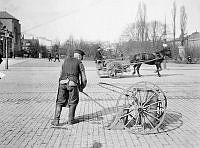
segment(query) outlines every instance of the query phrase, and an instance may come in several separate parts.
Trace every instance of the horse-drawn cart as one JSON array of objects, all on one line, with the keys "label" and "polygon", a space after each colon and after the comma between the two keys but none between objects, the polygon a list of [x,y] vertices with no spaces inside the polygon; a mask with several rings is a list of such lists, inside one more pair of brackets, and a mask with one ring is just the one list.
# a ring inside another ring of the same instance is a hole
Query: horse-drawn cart
[{"label": "horse-drawn cart", "polygon": [[100,77],[107,76],[114,78],[121,76],[123,73],[124,72],[131,70],[129,69],[131,65],[133,66],[134,70],[133,75],[137,71],[138,76],[141,76],[139,72],[140,67],[143,63],[146,64],[151,65],[155,65],[157,70],[156,71],[159,77],[161,76],[159,72],[161,69],[161,64],[164,60],[166,56],[169,57],[171,57],[171,50],[169,49],[164,49],[154,53],[140,53],[130,56],[129,59],[125,60],[110,59],[106,60],[97,60],[97,72]]},{"label": "horse-drawn cart", "polygon": [[[130,61],[124,60],[113,60],[115,59],[101,60],[97,61],[97,65],[96,63],[97,68],[97,72],[100,78],[104,77],[117,78],[121,77],[125,71],[126,72],[131,71],[130,67],[133,66],[134,70],[133,74],[135,74],[135,66],[140,65],[144,63],[153,62],[160,59],[161,58],[156,58],[156,59],[144,61],[134,62],[135,63],[130,63]],[[140,75],[139,72],[138,70],[138,75]]]}]

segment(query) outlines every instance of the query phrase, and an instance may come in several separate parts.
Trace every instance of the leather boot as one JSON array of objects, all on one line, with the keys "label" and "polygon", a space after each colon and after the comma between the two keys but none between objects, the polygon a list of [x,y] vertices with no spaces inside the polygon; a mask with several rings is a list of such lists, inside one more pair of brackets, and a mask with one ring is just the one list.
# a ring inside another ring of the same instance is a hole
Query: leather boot
[{"label": "leather boot", "polygon": [[68,120],[68,124],[71,125],[75,123],[75,120],[74,119],[76,107],[78,105],[70,105],[69,108]]},{"label": "leather boot", "polygon": [[57,126],[59,125],[60,115],[61,115],[62,107],[63,106],[59,105],[56,104],[55,112],[54,119],[51,123],[52,125]]}]

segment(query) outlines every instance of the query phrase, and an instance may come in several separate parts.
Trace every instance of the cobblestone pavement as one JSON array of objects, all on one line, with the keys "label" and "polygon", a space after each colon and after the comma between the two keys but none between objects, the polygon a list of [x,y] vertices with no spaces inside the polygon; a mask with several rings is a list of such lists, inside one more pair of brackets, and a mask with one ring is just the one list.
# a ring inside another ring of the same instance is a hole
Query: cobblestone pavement
[{"label": "cobblestone pavement", "polygon": [[[88,83],[87,87],[84,91],[90,95],[94,99],[104,106],[103,108],[80,93],[80,102],[76,111],[76,118],[80,122],[69,127],[66,123],[67,119],[68,109],[64,108],[61,117],[61,122],[64,126],[57,128],[52,128],[50,124],[53,118],[58,82],[58,78],[60,70],[61,62],[48,62],[47,59],[29,59],[18,61],[13,63],[9,66],[9,70],[2,70],[6,75],[0,82],[0,148],[8,147],[9,148],[37,147],[39,148],[43,147],[78,148],[112,148],[152,147],[152,148],[159,147],[184,147],[188,148],[192,147],[196,148],[200,146],[200,108],[199,110],[200,102],[200,65],[180,65],[168,63],[167,70],[161,71],[162,77],[157,77],[152,66],[143,65],[141,68],[142,77],[133,76],[129,73],[124,74],[122,78],[118,79],[102,78],[100,79],[97,75],[94,62],[84,61],[87,71]],[[149,81],[154,83],[161,87],[165,92],[168,98],[168,105],[162,128],[159,133],[144,135],[136,135],[121,129],[106,130],[104,127],[110,123],[115,113],[116,101],[119,95],[104,89],[96,84],[101,81],[109,83],[126,88],[140,81]]]}]

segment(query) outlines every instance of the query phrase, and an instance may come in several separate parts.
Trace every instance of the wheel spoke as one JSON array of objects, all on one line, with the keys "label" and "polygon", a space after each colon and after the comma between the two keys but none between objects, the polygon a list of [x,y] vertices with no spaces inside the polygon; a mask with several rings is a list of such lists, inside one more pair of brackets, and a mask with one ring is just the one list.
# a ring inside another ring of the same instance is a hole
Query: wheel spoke
[{"label": "wheel spoke", "polygon": [[[131,119],[124,125],[127,126],[134,118],[133,116],[132,119]],[[139,115],[137,115],[136,119],[137,121],[137,119]]]},{"label": "wheel spoke", "polygon": [[145,87],[145,92],[143,97],[144,103],[145,103],[147,99],[146,99],[148,96],[148,92],[146,86]]},{"label": "wheel spoke", "polygon": [[138,115],[136,119],[135,125],[137,125],[137,123],[139,119],[139,112]]},{"label": "wheel spoke", "polygon": [[144,111],[146,114],[159,121],[161,120],[156,117],[145,111]]},{"label": "wheel spoke", "polygon": [[155,112],[151,111],[149,112],[149,110],[147,111],[151,114],[152,114],[152,112],[156,114],[156,115],[160,117],[160,114],[159,113],[154,111]]},{"label": "wheel spoke", "polygon": [[131,111],[127,113],[122,115],[120,118],[121,118],[125,117],[129,115],[133,116],[131,114],[133,110],[131,110]]},{"label": "wheel spoke", "polygon": [[138,100],[139,102],[138,103],[141,107],[141,101],[142,103],[141,98],[141,91],[138,91]]},{"label": "wheel spoke", "polygon": [[147,99],[145,103],[142,105],[144,106],[149,102],[152,97],[155,97],[153,96],[157,93],[153,92],[153,94],[148,98]]},{"label": "wheel spoke", "polygon": [[146,117],[150,124],[152,128],[154,128],[153,124],[145,114],[143,115]]},{"label": "wheel spoke", "polygon": [[131,109],[131,111],[136,110],[137,110],[137,108],[130,108],[126,107],[128,108],[122,108],[125,110],[130,110]]},{"label": "wheel spoke", "polygon": [[140,89],[137,94],[138,98],[138,103],[140,107],[141,105],[141,95],[140,91],[141,93]]},{"label": "wheel spoke", "polygon": [[145,131],[145,117],[143,117],[143,119],[144,121],[140,120],[142,121],[141,125],[142,123],[143,129],[142,127],[143,131]]},{"label": "wheel spoke", "polygon": [[164,111],[164,109],[160,110],[159,108],[159,110],[155,110],[149,109],[148,112],[155,112],[160,111]]},{"label": "wheel spoke", "polygon": [[146,106],[144,106],[144,110],[145,109],[150,106],[156,104],[160,102],[163,102],[165,100],[161,100],[150,104]]}]

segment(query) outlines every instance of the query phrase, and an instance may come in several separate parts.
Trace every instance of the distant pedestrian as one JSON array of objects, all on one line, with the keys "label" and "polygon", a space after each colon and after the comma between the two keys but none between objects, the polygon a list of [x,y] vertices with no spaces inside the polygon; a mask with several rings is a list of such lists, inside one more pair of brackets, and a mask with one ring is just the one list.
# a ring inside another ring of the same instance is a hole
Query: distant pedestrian
[{"label": "distant pedestrian", "polygon": [[103,60],[102,50],[104,50],[99,46],[98,45],[95,57],[95,62],[97,63],[99,61]]},{"label": "distant pedestrian", "polygon": [[11,50],[10,54],[10,58],[14,57],[13,56],[13,52]]},{"label": "distant pedestrian", "polygon": [[82,57],[86,54],[81,50],[75,50],[74,53],[74,57],[66,57],[62,66],[61,74],[60,74],[58,91],[56,103],[54,120],[50,123],[55,126],[59,126],[59,122],[62,109],[62,107],[69,107],[68,120],[68,124],[70,125],[75,123],[74,116],[75,118],[75,111],[79,101],[79,91],[82,92],[85,87],[87,82],[84,65],[83,65],[81,61],[84,58]]},{"label": "distant pedestrian", "polygon": [[[2,79],[5,75],[5,74],[0,72],[0,79]],[[3,57],[0,53],[0,65],[3,61],[2,57],[3,59]]]},{"label": "distant pedestrian", "polygon": [[99,70],[106,66],[104,57],[103,56],[103,52],[102,54],[103,50],[99,45],[97,48],[97,49],[95,57],[95,63],[97,63],[98,67]]},{"label": "distant pedestrian", "polygon": [[48,53],[48,58],[49,62],[52,61],[52,57],[51,53]]},{"label": "distant pedestrian", "polygon": [[123,59],[124,61],[124,56],[122,52],[120,55],[122,61]]},{"label": "distant pedestrian", "polygon": [[56,53],[54,63],[57,59],[60,63],[60,58],[58,53]]}]

